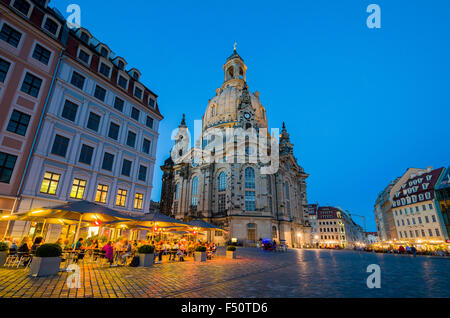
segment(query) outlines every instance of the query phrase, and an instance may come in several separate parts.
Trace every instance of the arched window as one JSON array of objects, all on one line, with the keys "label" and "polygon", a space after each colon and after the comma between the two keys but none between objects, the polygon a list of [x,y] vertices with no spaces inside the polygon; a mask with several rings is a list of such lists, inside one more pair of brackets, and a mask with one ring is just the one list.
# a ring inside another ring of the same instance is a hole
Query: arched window
[{"label": "arched window", "polygon": [[199,182],[198,176],[196,176],[192,179],[191,192],[191,197],[192,197],[191,201],[191,205],[195,207],[199,206],[198,205],[198,180]]},{"label": "arched window", "polygon": [[226,191],[226,174],[224,171],[220,173],[218,179],[218,191],[221,192]]},{"label": "arched window", "polygon": [[255,189],[255,172],[253,168],[249,167],[245,169],[245,188],[248,189]]},{"label": "arched window", "polygon": [[245,169],[245,210],[248,211],[255,211],[256,209],[256,203],[255,182],[255,172],[253,168],[249,167]]},{"label": "arched window", "polygon": [[216,107],[214,104],[211,109],[211,117],[214,117],[216,114]]},{"label": "arched window", "polygon": [[278,235],[277,234],[277,228],[278,227],[274,226],[272,228],[272,238],[275,239],[276,239]]}]

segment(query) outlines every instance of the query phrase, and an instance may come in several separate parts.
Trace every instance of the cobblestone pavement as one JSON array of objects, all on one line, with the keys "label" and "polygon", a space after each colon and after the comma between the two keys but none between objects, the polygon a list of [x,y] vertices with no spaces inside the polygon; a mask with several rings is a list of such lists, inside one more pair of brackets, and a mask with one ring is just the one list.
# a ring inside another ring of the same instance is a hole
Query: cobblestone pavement
[{"label": "cobblestone pavement", "polygon": [[[415,257],[381,254],[361,253],[350,251],[312,250],[291,250],[287,253],[266,253],[253,249],[238,249],[239,260],[229,260],[222,256],[206,263],[196,263],[192,262],[155,264],[153,268],[133,268],[127,267],[99,268],[94,265],[85,265],[82,270],[81,289],[69,289],[66,283],[69,274],[65,272],[50,278],[30,278],[23,269],[0,269],[0,297],[45,298],[69,298],[92,297],[96,298],[151,297],[220,297],[243,298],[262,297],[266,298],[283,297],[450,297],[450,278],[448,274],[450,262],[449,258]],[[366,273],[366,267],[371,264],[379,264],[381,268],[381,289],[367,289],[366,280],[370,273]]]}]

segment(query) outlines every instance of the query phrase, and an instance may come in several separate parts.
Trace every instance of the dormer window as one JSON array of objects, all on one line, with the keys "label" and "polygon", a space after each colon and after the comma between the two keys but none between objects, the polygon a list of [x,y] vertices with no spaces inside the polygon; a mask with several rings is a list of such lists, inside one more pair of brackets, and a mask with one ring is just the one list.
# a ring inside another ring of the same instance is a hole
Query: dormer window
[{"label": "dormer window", "polygon": [[55,36],[57,35],[59,27],[59,24],[52,19],[48,17],[47,17],[44,23],[44,24],[43,28],[47,31]]},{"label": "dormer window", "polygon": [[79,49],[78,56],[78,58],[82,61],[87,64],[89,64],[91,55],[89,54],[84,50],[83,49]]},{"label": "dormer window", "polygon": [[108,58],[108,54],[109,54],[108,50],[104,47],[102,47],[100,51],[101,56],[105,57],[103,58]]},{"label": "dormer window", "polygon": [[31,4],[29,1],[23,0],[15,0],[13,4],[13,7],[24,15],[28,17],[31,10]]},{"label": "dormer window", "polygon": [[431,175],[427,175],[426,178],[427,181],[430,181],[432,177]]},{"label": "dormer window", "polygon": [[81,40],[87,44],[88,44],[90,39],[89,35],[85,32],[81,32],[80,37]]},{"label": "dormer window", "polygon": [[118,64],[118,68],[121,70],[124,70],[125,66],[125,63],[123,61],[119,60]]},{"label": "dormer window", "polygon": [[425,195],[425,197],[427,200],[431,199],[431,195],[430,192],[426,192]]}]

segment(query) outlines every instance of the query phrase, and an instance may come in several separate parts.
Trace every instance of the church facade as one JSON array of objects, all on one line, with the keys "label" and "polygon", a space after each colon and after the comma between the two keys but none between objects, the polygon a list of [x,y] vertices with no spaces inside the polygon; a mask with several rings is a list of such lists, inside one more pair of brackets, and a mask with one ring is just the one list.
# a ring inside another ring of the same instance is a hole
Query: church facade
[{"label": "church facade", "polygon": [[260,101],[258,92],[251,93],[248,88],[246,78],[247,67],[235,49],[224,65],[224,84],[216,90],[216,96],[211,99],[202,120],[201,132],[193,147],[189,148],[190,138],[184,116],[175,136],[175,144],[170,156],[161,168],[163,172],[162,190],[160,208],[163,213],[185,221],[199,218],[224,228],[228,233],[216,232],[208,238],[220,244],[224,244],[230,241],[238,241],[247,246],[255,244],[260,238],[286,242],[290,247],[301,247],[311,244],[311,229],[304,216],[307,209],[306,180],[308,176],[294,157],[293,146],[284,123],[281,132],[269,133],[266,110]]}]

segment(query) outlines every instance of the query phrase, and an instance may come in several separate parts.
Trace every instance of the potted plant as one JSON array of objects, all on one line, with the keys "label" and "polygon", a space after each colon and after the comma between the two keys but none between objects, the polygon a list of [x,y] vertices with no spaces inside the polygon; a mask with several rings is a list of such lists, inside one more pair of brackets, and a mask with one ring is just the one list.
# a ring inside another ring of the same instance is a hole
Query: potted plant
[{"label": "potted plant", "polygon": [[203,262],[205,262],[207,258],[207,255],[206,250],[207,250],[205,246],[198,246],[195,251],[194,256],[194,261]]},{"label": "potted plant", "polygon": [[37,277],[43,277],[48,276],[57,275],[59,271],[61,262],[62,248],[57,244],[44,244],[37,248],[36,253],[32,260],[30,267],[30,275]]},{"label": "potted plant", "polygon": [[154,257],[154,253],[155,247],[152,245],[143,245],[138,248],[139,258],[139,266],[144,267],[149,267],[153,266]]},{"label": "potted plant", "polygon": [[6,262],[6,261],[8,254],[9,248],[7,244],[3,242],[0,242],[0,266],[3,266]]},{"label": "potted plant", "polygon": [[228,246],[227,249],[226,253],[226,257],[229,259],[234,259],[238,258],[236,256],[236,247],[234,246]]}]

